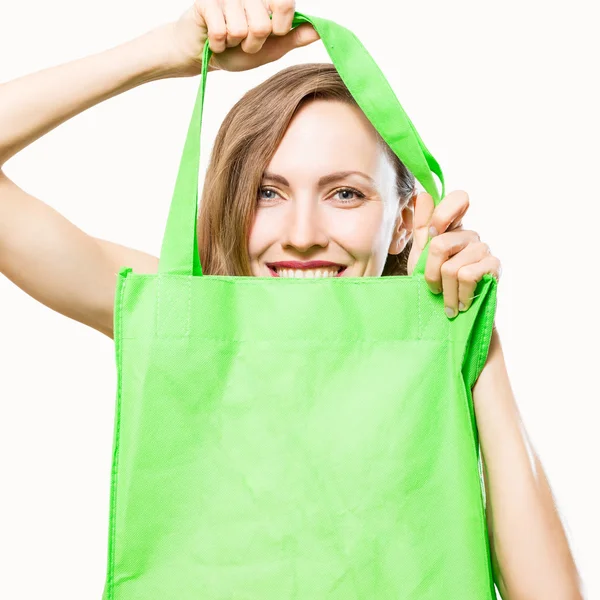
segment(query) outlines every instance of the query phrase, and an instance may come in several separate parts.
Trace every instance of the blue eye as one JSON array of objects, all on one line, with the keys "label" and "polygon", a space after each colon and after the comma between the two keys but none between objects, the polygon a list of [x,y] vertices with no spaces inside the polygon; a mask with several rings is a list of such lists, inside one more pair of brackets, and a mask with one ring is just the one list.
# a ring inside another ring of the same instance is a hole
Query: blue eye
[{"label": "blue eye", "polygon": [[354,201],[357,199],[361,199],[365,197],[365,195],[358,191],[353,188],[339,188],[341,189],[337,190],[335,194],[338,194],[342,192],[349,192],[354,194],[358,197],[357,198],[349,199],[341,199],[342,203],[349,203]]},{"label": "blue eye", "polygon": [[[272,188],[266,188],[262,187],[258,189],[258,194],[259,198],[264,198],[261,195],[262,192],[270,192],[273,194],[277,195],[277,193],[276,191],[271,189]],[[272,195],[271,197],[265,198],[265,200],[273,200],[274,197]]]},{"label": "blue eye", "polygon": [[[337,190],[332,196],[335,196],[341,193],[348,192],[356,196],[352,198],[339,198],[340,203],[350,203],[354,202],[358,199],[366,198],[364,194],[353,188],[345,187]],[[260,187],[258,191],[258,198],[261,199],[271,200],[278,196],[277,192],[274,189],[266,187]],[[261,195],[268,192],[274,195],[267,197]]]}]

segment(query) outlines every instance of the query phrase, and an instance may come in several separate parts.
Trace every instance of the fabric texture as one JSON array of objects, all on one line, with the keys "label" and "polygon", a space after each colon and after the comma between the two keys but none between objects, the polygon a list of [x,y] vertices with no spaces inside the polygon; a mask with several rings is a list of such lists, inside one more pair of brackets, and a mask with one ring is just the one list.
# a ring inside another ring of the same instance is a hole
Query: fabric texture
[{"label": "fabric texture", "polygon": [[[203,275],[196,237],[201,118],[210,47],[205,43],[202,74],[165,231],[157,274],[138,274],[125,265],[118,274],[114,308],[114,333],[117,379],[107,565],[103,600],[491,600],[495,598],[485,517],[479,446],[471,390],[486,361],[496,306],[496,280],[488,274],[478,283],[472,306],[450,321],[444,313],[443,298],[431,293],[423,277],[428,245],[411,276],[305,279]],[[438,204],[444,193],[443,175],[377,65],[353,33],[334,22],[296,12],[293,25],[312,22],[343,80],[371,122]],[[432,174],[443,183],[440,196]]]}]

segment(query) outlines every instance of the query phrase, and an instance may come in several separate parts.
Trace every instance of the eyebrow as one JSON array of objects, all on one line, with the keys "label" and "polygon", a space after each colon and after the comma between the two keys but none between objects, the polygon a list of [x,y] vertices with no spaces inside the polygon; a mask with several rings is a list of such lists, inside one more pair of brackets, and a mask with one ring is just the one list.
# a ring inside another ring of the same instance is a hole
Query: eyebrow
[{"label": "eyebrow", "polygon": [[[350,170],[348,171],[340,171],[329,174],[322,177],[318,180],[318,186],[320,187],[347,177],[348,176],[353,174],[358,175],[366,179],[373,185],[375,185],[375,181],[368,175],[359,171]],[[281,183],[281,184],[289,187],[289,182],[283,176],[265,171],[262,178]]]}]

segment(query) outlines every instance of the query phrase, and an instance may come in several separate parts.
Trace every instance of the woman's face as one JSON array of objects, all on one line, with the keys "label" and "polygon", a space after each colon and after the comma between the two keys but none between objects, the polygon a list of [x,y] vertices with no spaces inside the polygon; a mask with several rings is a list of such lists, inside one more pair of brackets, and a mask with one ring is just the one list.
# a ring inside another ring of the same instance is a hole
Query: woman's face
[{"label": "woman's face", "polygon": [[[343,267],[338,276],[360,277],[381,275],[388,253],[397,254],[402,251],[411,234],[413,200],[400,214],[398,197],[395,190],[395,172],[384,150],[380,147],[372,125],[358,108],[338,101],[314,100],[302,107],[294,117],[265,172],[257,198],[256,216],[249,235],[249,252],[253,276],[309,277],[336,276]],[[309,265],[308,261],[326,261],[334,264],[330,267]],[[269,266],[281,262],[301,263],[289,265],[275,265],[275,271]]]}]

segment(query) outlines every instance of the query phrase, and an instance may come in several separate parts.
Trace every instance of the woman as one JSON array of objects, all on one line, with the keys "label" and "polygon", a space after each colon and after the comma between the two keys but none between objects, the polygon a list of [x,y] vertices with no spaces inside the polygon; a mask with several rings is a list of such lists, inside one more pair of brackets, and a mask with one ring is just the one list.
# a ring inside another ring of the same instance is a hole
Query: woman
[{"label": "woman", "polygon": [[[442,294],[449,319],[469,308],[476,283],[488,272],[499,278],[500,264],[476,232],[463,230],[461,223],[470,203],[466,193],[458,190],[445,197],[435,209],[431,195],[415,192],[415,180],[364,116],[330,64],[308,64],[285,69],[248,93],[230,110],[218,134],[204,184],[198,219],[199,246],[204,274],[292,277],[410,275],[430,234],[432,238],[425,276],[432,293]],[[64,121],[99,102],[151,80],[200,74],[200,54],[207,37],[213,52],[209,70],[245,71],[278,59],[292,49],[315,42],[319,37],[309,24],[290,30],[295,7],[292,0],[268,4],[260,0],[199,0],[179,19],[108,51],[11,81],[0,87],[0,166],[16,153]],[[484,465],[488,525],[496,583],[503,598],[581,599],[578,574],[543,470],[523,428],[507,374],[498,335],[494,329],[486,364],[472,390]],[[57,311],[112,337],[115,275],[125,264],[137,272],[156,273],[159,259],[142,252],[89,236],[44,203],[20,189],[0,169],[0,271],[31,296]]]}]

